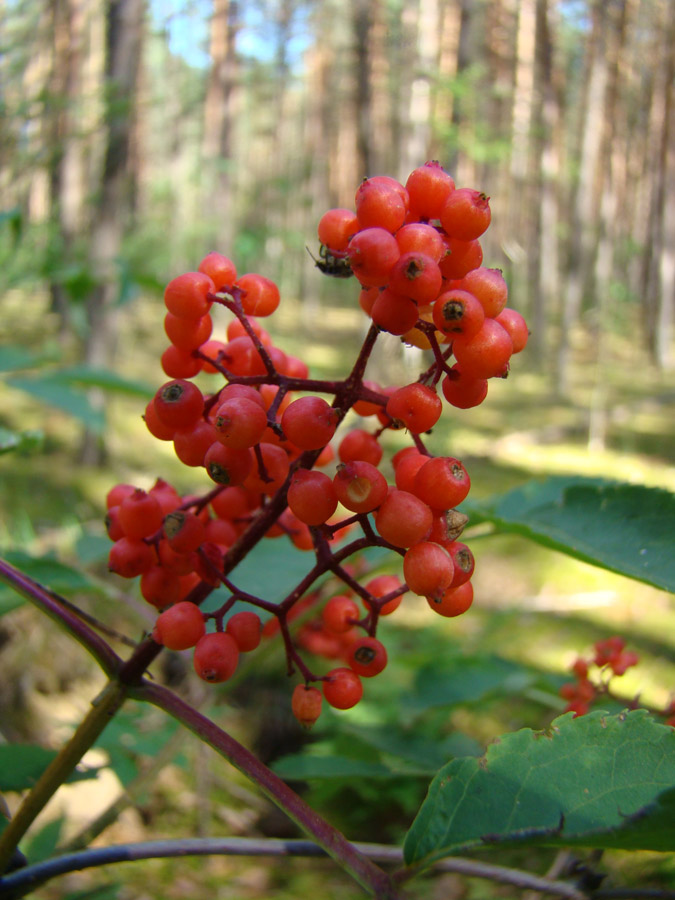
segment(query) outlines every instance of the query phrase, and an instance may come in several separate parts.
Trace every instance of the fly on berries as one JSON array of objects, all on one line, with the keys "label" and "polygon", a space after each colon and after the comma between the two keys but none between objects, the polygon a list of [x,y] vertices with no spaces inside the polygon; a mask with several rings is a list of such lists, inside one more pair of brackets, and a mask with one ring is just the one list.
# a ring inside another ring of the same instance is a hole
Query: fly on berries
[{"label": "fly on berries", "polygon": [[324,274],[333,277],[342,279],[352,277],[353,273],[351,267],[347,258],[334,255],[330,251],[325,245],[321,245],[319,253],[320,257],[318,260],[307,247],[306,249],[314,262],[316,267]]}]

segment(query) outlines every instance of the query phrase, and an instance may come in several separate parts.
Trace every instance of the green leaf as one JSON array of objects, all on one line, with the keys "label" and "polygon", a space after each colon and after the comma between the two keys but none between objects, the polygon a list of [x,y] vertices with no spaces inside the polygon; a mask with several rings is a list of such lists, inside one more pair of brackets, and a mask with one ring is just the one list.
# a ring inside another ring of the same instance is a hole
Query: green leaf
[{"label": "green leaf", "polygon": [[44,433],[39,430],[26,430],[22,432],[14,432],[0,426],[0,455],[11,451],[24,452],[31,452],[37,450],[42,444],[44,440]]},{"label": "green leaf", "polygon": [[103,431],[105,424],[104,410],[94,408],[84,390],[79,390],[50,377],[12,377],[5,382],[10,386],[25,391],[50,406],[55,407],[72,415],[81,421],[89,428],[98,433]]},{"label": "green leaf", "polygon": [[672,539],[675,532],[675,495],[665,490],[596,479],[554,477],[542,482],[532,482],[494,498],[481,502],[464,504],[462,508],[468,513],[473,521],[490,521],[499,531],[517,533],[584,561],[675,593],[675,555],[672,551]]},{"label": "green leaf", "polygon": [[[57,752],[37,745],[29,744],[1,744],[0,749],[0,791],[21,791],[31,789],[43,772],[56,756]],[[68,783],[96,778],[99,768],[88,768],[80,771],[76,770],[67,778]]]},{"label": "green leaf", "polygon": [[367,727],[352,726],[348,723],[344,723],[343,729],[346,734],[389,756],[392,756],[411,764],[421,771],[434,772],[451,756],[467,756],[480,755],[483,748],[471,738],[460,733],[454,733],[442,740],[432,741],[427,735],[419,734],[417,729],[410,731],[391,726]]},{"label": "green leaf", "polygon": [[39,863],[53,856],[58,846],[65,822],[65,818],[60,817],[50,821],[32,836],[24,850],[26,856],[31,864]]},{"label": "green leaf", "polygon": [[40,366],[44,359],[36,355],[21,347],[8,345],[0,348],[0,372],[7,372]]},{"label": "green leaf", "polygon": [[126,378],[108,369],[91,367],[83,364],[57,370],[50,373],[50,380],[66,385],[79,385],[87,387],[98,387],[107,391],[142,398],[146,400],[154,394],[153,388],[142,382]]},{"label": "green leaf", "polygon": [[62,900],[117,900],[121,889],[121,885],[117,883],[109,883],[70,893],[64,896]]},{"label": "green leaf", "polygon": [[404,848],[407,863],[429,864],[447,855],[498,842],[623,848],[665,851],[675,849],[675,729],[655,722],[644,709],[610,716],[600,711],[575,718],[570,713],[555,720],[546,733],[526,729],[500,737],[481,759],[455,759],[439,771],[430,786],[428,794],[407,836]]},{"label": "green leaf", "polygon": [[510,694],[520,696],[534,681],[534,675],[517,663],[489,654],[471,656],[457,656],[427,664],[416,673],[413,687],[402,700],[405,709],[413,714],[432,708],[480,701],[493,694]]},{"label": "green leaf", "polygon": [[[285,536],[261,544],[254,554],[250,554],[242,560],[230,576],[237,588],[260,597],[271,602],[279,602],[289,594],[307,573],[310,564],[307,552],[297,550]],[[223,589],[211,595],[202,608],[208,611],[218,608],[223,602],[223,596],[230,597],[230,592]]]},{"label": "green leaf", "polygon": [[313,756],[301,754],[294,754],[283,757],[273,764],[272,768],[281,777],[287,780],[303,780],[311,778],[352,778],[356,777],[373,778],[398,778],[401,774],[382,764],[338,756]]},{"label": "green leaf", "polygon": [[[96,746],[105,750],[108,755],[110,766],[125,787],[139,774],[139,762],[142,757],[154,757],[179,728],[174,720],[158,714],[152,715],[142,705],[130,704],[117,714],[97,740]],[[181,760],[175,759],[176,764]]]},{"label": "green leaf", "polygon": [[[22,551],[9,551],[3,555],[6,561],[40,584],[60,594],[70,594],[77,591],[97,591],[101,590],[85,574],[47,555],[40,557],[32,556]],[[21,596],[6,583],[2,582],[0,586],[0,614],[25,602]]]}]

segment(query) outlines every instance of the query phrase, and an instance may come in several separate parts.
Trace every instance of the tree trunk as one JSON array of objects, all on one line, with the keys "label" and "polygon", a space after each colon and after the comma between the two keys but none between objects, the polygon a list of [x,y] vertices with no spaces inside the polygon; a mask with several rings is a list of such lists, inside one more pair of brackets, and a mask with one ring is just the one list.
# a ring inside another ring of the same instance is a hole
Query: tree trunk
[{"label": "tree trunk", "polygon": [[[97,284],[87,303],[88,332],[85,353],[86,362],[93,366],[109,366],[113,359],[116,337],[116,302],[119,292],[118,260],[132,205],[132,183],[128,169],[133,122],[135,89],[141,50],[144,0],[110,0],[106,10],[107,24],[105,78],[106,105],[105,110],[106,142],[100,187],[92,224],[91,245],[92,264]],[[103,441],[89,431],[85,437],[82,454],[85,463],[100,464],[104,455]],[[94,395],[91,401],[103,407],[102,397]]]},{"label": "tree trunk", "polygon": [[232,211],[235,207],[233,192],[232,168],[235,163],[235,125],[239,100],[239,66],[236,50],[236,41],[239,28],[239,3],[235,0],[214,0],[210,34],[210,51],[211,63],[204,106],[203,168],[205,197],[214,225],[214,238],[217,244],[225,248],[231,247],[234,236]]},{"label": "tree trunk", "polygon": [[578,321],[583,299],[591,279],[596,247],[598,195],[597,186],[597,173],[600,154],[607,82],[606,33],[607,6],[603,0],[595,0],[592,11],[592,28],[586,52],[585,96],[578,132],[581,136],[581,145],[578,178],[571,209],[569,256],[567,263],[567,290],[564,296],[557,359],[557,389],[562,394],[568,393],[570,386],[570,369],[572,350],[571,337],[573,329]]}]

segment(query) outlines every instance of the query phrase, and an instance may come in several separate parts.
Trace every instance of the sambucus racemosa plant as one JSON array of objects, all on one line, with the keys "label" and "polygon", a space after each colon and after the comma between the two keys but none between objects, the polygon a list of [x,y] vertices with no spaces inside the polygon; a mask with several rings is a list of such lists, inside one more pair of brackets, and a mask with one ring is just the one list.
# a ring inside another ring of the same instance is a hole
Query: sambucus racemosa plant
[{"label": "sambucus racemosa plant", "polygon": [[[281,299],[276,285],[260,274],[238,275],[234,262],[219,253],[209,253],[194,271],[177,276],[165,287],[165,326],[170,343],[160,361],[168,378],[145,408],[144,421],[155,438],[172,443],[179,460],[196,470],[199,493],[182,496],[162,478],[149,491],[117,483],[107,494],[107,530],[112,542],[108,568],[126,579],[139,578],[142,596],[159,611],[154,628],[125,662],[71,607],[19,573],[4,567],[4,576],[87,646],[111,680],[74,736],[45,773],[0,839],[0,872],[35,815],[92,744],[127,697],[146,700],[168,711],[243,771],[376,898],[402,897],[398,879],[387,874],[323,820],[245,748],[174,694],[144,678],[146,670],[163,648],[192,649],[197,676],[215,684],[232,678],[242,653],[254,652],[262,640],[283,642],[287,673],[295,681],[288,702],[300,725],[312,727],[324,703],[346,710],[360,702],[369,679],[386,669],[388,652],[377,636],[380,617],[396,612],[407,589],[425,597],[431,610],[447,618],[464,614],[473,602],[473,554],[460,539],[468,517],[457,508],[469,494],[470,477],[460,459],[432,454],[427,437],[448,406],[466,410],[486,398],[489,379],[506,376],[512,355],[525,347],[528,331],[522,316],[507,306],[507,285],[499,270],[483,267],[480,238],[491,222],[488,198],[477,190],[459,189],[438,162],[416,168],[404,185],[384,175],[366,179],[356,191],[355,210],[331,209],[319,220],[319,269],[327,275],[355,276],[360,285],[359,303],[372,322],[350,369],[342,380],[311,379],[306,363],[277,348],[259,320],[274,313]],[[237,567],[265,539],[289,540],[308,555],[307,573],[280,603],[252,594],[237,585]],[[384,332],[429,352],[428,365],[416,381],[402,386],[378,384],[366,378],[369,355]],[[403,558],[399,571],[373,577],[359,567],[359,554],[370,547],[384,547]],[[411,444],[386,460],[381,439],[392,428],[406,432]],[[406,853],[413,863],[437,853],[412,833]],[[224,335],[212,337],[211,309],[222,306],[231,316]],[[222,375],[222,386],[207,395],[191,380],[202,372]],[[218,609],[203,612],[200,605],[218,588],[226,595]],[[336,431],[350,411],[362,418],[359,427]],[[308,656],[330,660],[318,671]]]}]

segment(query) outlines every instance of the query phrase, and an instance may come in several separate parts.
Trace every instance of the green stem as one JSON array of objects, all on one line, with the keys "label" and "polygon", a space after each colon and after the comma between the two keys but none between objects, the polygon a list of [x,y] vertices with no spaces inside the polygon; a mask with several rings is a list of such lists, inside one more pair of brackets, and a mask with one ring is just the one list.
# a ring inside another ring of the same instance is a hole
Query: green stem
[{"label": "green stem", "polygon": [[126,688],[118,682],[110,681],[92,703],[92,708],[67,743],[49,765],[28,795],[21,806],[0,837],[0,873],[4,872],[16,847],[37,816],[58,789],[65,781],[102,732],[110,720],[123,704],[127,694]]}]

